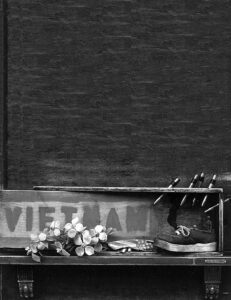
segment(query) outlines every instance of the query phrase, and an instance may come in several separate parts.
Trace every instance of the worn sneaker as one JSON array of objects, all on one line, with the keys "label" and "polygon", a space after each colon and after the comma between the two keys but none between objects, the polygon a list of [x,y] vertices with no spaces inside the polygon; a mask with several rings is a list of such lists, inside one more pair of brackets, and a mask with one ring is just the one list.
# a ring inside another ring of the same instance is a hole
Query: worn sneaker
[{"label": "worn sneaker", "polygon": [[159,248],[174,252],[207,252],[216,251],[215,233],[211,231],[201,230],[194,228],[188,228],[184,226],[180,225],[175,232],[175,234],[162,234],[157,237],[154,242],[154,245]]}]

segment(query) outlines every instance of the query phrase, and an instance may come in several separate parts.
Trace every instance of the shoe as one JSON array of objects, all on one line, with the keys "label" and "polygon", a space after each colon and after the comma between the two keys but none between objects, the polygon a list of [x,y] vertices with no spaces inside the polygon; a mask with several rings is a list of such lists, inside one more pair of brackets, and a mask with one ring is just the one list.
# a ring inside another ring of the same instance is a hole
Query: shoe
[{"label": "shoe", "polygon": [[154,246],[170,251],[175,252],[209,252],[216,251],[217,245],[215,241],[215,233],[212,231],[200,230],[196,228],[188,228],[184,226],[180,225],[175,232],[175,234],[162,234],[157,237],[154,241]]}]

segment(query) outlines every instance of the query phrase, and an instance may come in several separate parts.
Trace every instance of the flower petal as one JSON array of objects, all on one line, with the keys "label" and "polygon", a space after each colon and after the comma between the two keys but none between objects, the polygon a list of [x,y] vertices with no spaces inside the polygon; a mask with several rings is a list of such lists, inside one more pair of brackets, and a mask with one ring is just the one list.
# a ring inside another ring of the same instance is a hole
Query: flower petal
[{"label": "flower petal", "polygon": [[79,218],[77,217],[75,217],[71,222],[73,226],[76,226],[77,223],[79,223]]},{"label": "flower petal", "polygon": [[73,227],[71,223],[67,223],[66,225],[65,223],[64,229],[67,231],[71,229]]},{"label": "flower petal", "polygon": [[83,256],[84,254],[84,247],[82,246],[78,247],[77,247],[75,251],[78,257],[79,256]]},{"label": "flower petal", "polygon": [[91,246],[86,246],[85,249],[85,253],[89,256],[93,255],[94,253],[94,248]]}]

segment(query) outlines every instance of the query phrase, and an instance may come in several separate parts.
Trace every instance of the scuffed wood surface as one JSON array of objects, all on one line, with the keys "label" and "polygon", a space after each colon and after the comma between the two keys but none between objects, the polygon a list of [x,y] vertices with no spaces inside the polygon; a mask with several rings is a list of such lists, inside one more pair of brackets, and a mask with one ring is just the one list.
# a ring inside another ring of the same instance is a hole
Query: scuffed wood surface
[{"label": "scuffed wood surface", "polygon": [[[118,254],[112,253],[109,255],[97,255],[89,257],[78,257],[72,256],[68,257],[58,256],[42,256],[40,265],[92,265],[101,266],[105,265],[116,266],[139,266],[137,265],[146,266],[159,266],[157,265],[182,266],[186,265],[189,266],[207,266],[211,265],[224,266],[231,266],[231,256],[226,256],[222,257],[217,253],[212,254],[208,253],[201,255],[197,257],[197,254],[185,255],[170,255],[151,253],[131,253],[130,255],[122,254]],[[0,264],[3,265],[38,265],[38,263],[34,262],[31,257],[23,256],[0,254]]]}]

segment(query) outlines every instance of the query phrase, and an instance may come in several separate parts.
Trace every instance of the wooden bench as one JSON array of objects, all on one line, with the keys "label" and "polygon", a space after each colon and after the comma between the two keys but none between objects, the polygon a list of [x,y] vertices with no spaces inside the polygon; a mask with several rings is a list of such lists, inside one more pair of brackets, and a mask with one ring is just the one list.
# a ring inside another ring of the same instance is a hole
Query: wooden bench
[{"label": "wooden bench", "polygon": [[[189,194],[186,204],[178,210],[178,219],[179,223],[189,226],[200,223],[204,217],[203,209],[198,205],[191,207],[192,197],[196,196],[199,203],[203,196],[208,194],[208,206],[219,202],[219,208],[212,211],[211,218],[216,227],[218,247],[216,252],[208,253],[197,253],[189,254],[149,252],[132,252],[124,254],[110,251],[89,257],[42,256],[41,265],[47,266],[54,265],[105,265],[110,266],[114,265],[123,266],[137,265],[144,266],[184,266],[195,267],[200,266],[204,267],[205,296],[209,299],[218,299],[219,287],[221,280],[221,268],[225,266],[231,266],[231,257],[224,256],[223,249],[223,190],[215,188],[210,189],[204,188],[165,188],[105,187],[35,187],[34,190],[20,191],[4,190],[0,192],[0,246],[1,250],[0,259],[0,265],[17,265],[19,290],[21,298],[33,298],[33,268],[39,264],[26,255],[22,249],[29,243],[29,234],[33,232],[39,232],[54,219],[58,219],[64,223],[69,221],[76,215],[82,220],[83,224],[90,228],[100,223],[109,227],[113,227],[117,230],[112,238],[116,239],[131,238],[138,238],[153,239],[159,232],[169,232],[173,230],[167,222],[167,218],[171,204],[175,201],[180,201],[185,194]],[[153,204],[154,200],[162,193],[167,194],[155,207]]]}]

